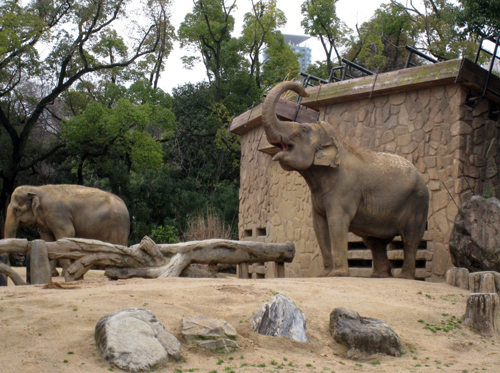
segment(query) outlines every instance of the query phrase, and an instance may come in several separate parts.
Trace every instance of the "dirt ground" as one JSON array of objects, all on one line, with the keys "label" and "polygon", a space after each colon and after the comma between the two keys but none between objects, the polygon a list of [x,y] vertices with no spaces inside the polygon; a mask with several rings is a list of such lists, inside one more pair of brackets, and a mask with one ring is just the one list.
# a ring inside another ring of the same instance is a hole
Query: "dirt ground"
[{"label": "dirt ground", "polygon": [[[108,281],[101,271],[90,271],[83,281],[66,283],[59,277],[54,280],[62,287],[30,286],[10,286],[0,288],[0,372],[44,373],[49,372],[104,372],[121,370],[106,363],[97,353],[94,340],[94,328],[99,319],[106,314],[132,307],[138,307],[152,311],[168,330],[181,341],[184,359],[180,362],[171,362],[153,371],[160,372],[319,372],[472,372],[479,371],[500,372],[499,342],[475,333],[460,323],[466,309],[467,291],[446,284],[394,279],[348,278],[298,278],[251,280],[240,280],[233,277],[218,279],[181,278],[159,279],[136,279]],[[377,355],[361,361],[356,361],[345,358],[346,348],[334,341],[329,331],[329,316],[333,309],[340,306],[354,309],[363,316],[381,319],[387,322],[401,338],[405,352],[401,357]],[[250,320],[264,302],[268,301],[278,292],[292,299],[306,315],[309,341],[301,343],[287,338],[265,337],[252,331]],[[216,354],[188,346],[180,334],[183,318],[197,315],[224,319],[236,328],[240,350],[231,354]]]}]

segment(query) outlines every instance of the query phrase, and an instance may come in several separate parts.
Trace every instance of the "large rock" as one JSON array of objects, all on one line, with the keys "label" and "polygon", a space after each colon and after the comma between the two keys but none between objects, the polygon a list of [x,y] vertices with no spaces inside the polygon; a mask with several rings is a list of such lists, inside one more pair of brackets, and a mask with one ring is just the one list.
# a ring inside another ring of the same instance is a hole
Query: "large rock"
[{"label": "large rock", "polygon": [[234,327],[233,327],[224,320],[218,319],[213,319],[202,316],[197,316],[184,319],[182,333],[188,342],[197,346],[210,350],[217,351],[231,352],[240,347],[236,342],[237,333]]},{"label": "large rock", "polygon": [[170,356],[177,360],[182,358],[179,341],[165,329],[152,312],[138,308],[131,308],[114,313],[109,313],[100,319],[95,328],[95,339],[98,350],[106,361],[115,365],[121,369],[131,371],[147,371],[168,362]]},{"label": "large rock", "polygon": [[474,196],[468,202],[464,203],[456,217],[454,227],[451,234],[450,241],[450,251],[452,258],[453,264],[457,267],[467,268],[470,272],[487,271],[495,271],[500,272],[500,201],[494,197],[486,199],[479,196]]},{"label": "large rock", "polygon": [[262,335],[281,337],[288,337],[300,342],[307,342],[306,334],[307,330],[306,320],[305,316],[300,309],[296,306],[294,302],[282,294],[278,294],[273,297],[271,301],[263,305],[251,320],[253,330]]},{"label": "large rock", "polygon": [[330,316],[330,325],[333,336],[336,342],[347,345],[350,348],[347,352],[347,358],[364,358],[373,354],[382,353],[393,356],[401,356],[401,345],[399,337],[390,327],[386,322],[374,318],[362,317],[356,311],[341,307],[333,310]]}]

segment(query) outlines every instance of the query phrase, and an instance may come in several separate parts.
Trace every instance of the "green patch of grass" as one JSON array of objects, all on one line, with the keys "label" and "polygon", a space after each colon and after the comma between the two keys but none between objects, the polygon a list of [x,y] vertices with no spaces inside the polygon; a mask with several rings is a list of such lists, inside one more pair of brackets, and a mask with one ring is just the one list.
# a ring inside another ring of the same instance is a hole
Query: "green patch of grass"
[{"label": "green patch of grass", "polygon": [[225,362],[223,360],[219,359],[216,364],[219,365],[223,364]]},{"label": "green patch of grass", "polygon": [[270,364],[274,366],[277,366],[279,364],[274,360],[272,360]]},{"label": "green patch of grass", "polygon": [[262,363],[258,365],[256,366],[260,368],[265,368],[266,366],[266,364],[264,363]]},{"label": "green patch of grass", "polygon": [[69,361],[65,359],[63,362],[65,363],[69,363]]},{"label": "green patch of grass", "polygon": [[368,363],[372,365],[374,366],[379,365],[382,363],[378,360]]},{"label": "green patch of grass", "polygon": [[73,351],[69,351],[68,350],[67,354],[71,355],[75,353]]},{"label": "green patch of grass", "polygon": [[78,311],[78,308],[74,308],[73,311]]}]

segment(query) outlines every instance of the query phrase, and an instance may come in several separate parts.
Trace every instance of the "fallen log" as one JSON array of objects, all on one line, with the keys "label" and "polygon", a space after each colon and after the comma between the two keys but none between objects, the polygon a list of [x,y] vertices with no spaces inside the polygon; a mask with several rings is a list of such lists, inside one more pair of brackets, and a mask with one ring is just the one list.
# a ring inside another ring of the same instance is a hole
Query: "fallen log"
[{"label": "fallen log", "polygon": [[210,239],[212,240],[192,241],[183,243],[171,244],[161,244],[157,246],[163,255],[171,258],[168,264],[158,268],[151,268],[147,269],[141,268],[106,268],[105,275],[113,279],[120,279],[134,277],[155,278],[178,277],[187,266],[192,263],[207,264],[213,264],[217,263],[228,264],[250,263],[271,261],[278,262],[289,262],[293,261],[295,250],[294,243],[277,244],[247,241],[237,241],[218,239]]},{"label": "fallen log", "polygon": [[17,273],[9,266],[1,262],[0,263],[0,274],[2,274],[8,277],[12,280],[15,285],[27,285]]},{"label": "fallen log", "polygon": [[[75,261],[67,269],[65,275],[65,281],[73,281],[81,279],[88,270],[97,265],[107,267],[104,274],[111,279],[122,279],[134,277],[151,278],[178,277],[190,263],[209,264],[232,264],[274,261],[279,263],[290,262],[294,259],[295,248],[293,243],[277,244],[247,241],[236,241],[220,239],[215,239],[172,244],[155,244],[147,235],[139,244],[128,247],[95,240],[76,238],[65,238],[52,242],[45,243],[49,260],[70,259]],[[0,253],[21,252],[30,251],[32,243],[25,240],[9,240],[0,240]]]}]

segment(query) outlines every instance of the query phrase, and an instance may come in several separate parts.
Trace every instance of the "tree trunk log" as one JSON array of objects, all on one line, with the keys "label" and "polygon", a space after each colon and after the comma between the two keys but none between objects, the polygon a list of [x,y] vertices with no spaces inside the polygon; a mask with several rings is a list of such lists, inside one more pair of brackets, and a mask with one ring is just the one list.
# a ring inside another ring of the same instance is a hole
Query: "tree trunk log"
[{"label": "tree trunk log", "polygon": [[219,239],[210,239],[212,240],[195,241],[173,244],[162,244],[157,246],[164,256],[172,257],[169,263],[163,267],[147,269],[127,268],[118,269],[114,268],[109,268],[105,270],[105,275],[113,279],[120,279],[133,277],[156,278],[175,277],[179,276],[190,263],[211,264],[218,263],[229,264],[250,263],[270,261],[282,262],[289,262],[293,261],[295,250],[294,243],[279,244],[275,244],[247,241],[235,241]]},{"label": "tree trunk log", "polygon": [[[257,242],[216,239],[172,244],[164,244],[156,245],[147,235],[139,244],[129,247],[111,244],[95,240],[75,238],[65,238],[52,242],[45,242],[49,260],[70,259],[76,261],[66,271],[65,278],[67,282],[81,279],[86,272],[95,265],[110,267],[106,269],[105,274],[112,279],[136,277],[151,278],[176,277],[191,263],[210,264],[220,263],[229,264],[250,263],[272,261],[280,263],[290,262],[294,259],[295,248],[293,243],[281,244],[274,244]],[[8,239],[0,241],[0,253],[21,252],[30,251],[32,243],[25,240],[18,240]],[[171,258],[167,264],[166,258]]]},{"label": "tree trunk log", "polygon": [[14,271],[13,271],[11,267],[1,262],[0,263],[0,273],[8,277],[10,277],[15,285],[27,285],[18,274]]},{"label": "tree trunk log", "polygon": [[484,335],[490,337],[500,336],[499,314],[500,308],[500,301],[499,296],[495,293],[471,293],[467,299],[467,305],[464,324]]}]

